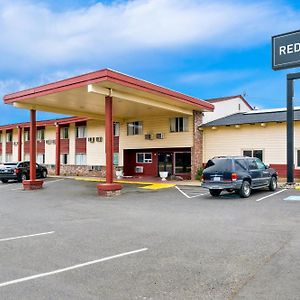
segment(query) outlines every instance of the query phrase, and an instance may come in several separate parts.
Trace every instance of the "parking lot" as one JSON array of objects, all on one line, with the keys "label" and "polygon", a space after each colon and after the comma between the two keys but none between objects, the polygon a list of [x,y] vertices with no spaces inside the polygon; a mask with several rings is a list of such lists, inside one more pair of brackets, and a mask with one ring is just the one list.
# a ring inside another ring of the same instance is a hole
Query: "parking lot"
[{"label": "parking lot", "polygon": [[300,192],[295,190],[254,191],[250,198],[242,199],[234,194],[223,193],[220,198],[212,198],[207,191],[197,187],[181,186],[158,190],[140,189],[138,185],[126,185],[121,196],[113,198],[101,198],[96,195],[95,183],[53,178],[48,178],[43,190],[25,192],[19,183],[0,184],[0,299],[299,299],[300,291],[300,218],[300,201],[283,200],[293,196],[300,196]]}]

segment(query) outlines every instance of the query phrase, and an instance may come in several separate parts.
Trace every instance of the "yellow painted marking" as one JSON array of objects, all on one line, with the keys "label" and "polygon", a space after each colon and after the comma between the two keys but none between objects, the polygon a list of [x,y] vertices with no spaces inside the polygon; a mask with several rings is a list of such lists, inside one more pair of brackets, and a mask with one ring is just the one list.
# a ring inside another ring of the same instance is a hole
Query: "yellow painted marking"
[{"label": "yellow painted marking", "polygon": [[[156,190],[161,189],[173,187],[176,185],[174,184],[166,183],[148,182],[133,181],[121,180],[115,180],[114,182],[126,184],[131,184],[146,185],[143,187],[139,187],[142,189]],[[105,179],[102,179],[90,177],[76,177],[75,180],[91,182],[105,182]]]},{"label": "yellow painted marking", "polygon": [[153,184],[143,187],[139,187],[142,189],[156,190],[161,189],[170,188],[175,186],[175,184],[159,183],[151,183]]}]

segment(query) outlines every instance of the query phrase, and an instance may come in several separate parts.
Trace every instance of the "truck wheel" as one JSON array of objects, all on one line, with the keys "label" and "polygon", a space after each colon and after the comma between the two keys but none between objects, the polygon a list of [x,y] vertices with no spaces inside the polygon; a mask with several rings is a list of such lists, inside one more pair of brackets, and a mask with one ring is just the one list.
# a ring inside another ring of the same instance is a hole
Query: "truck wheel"
[{"label": "truck wheel", "polygon": [[277,188],[277,178],[274,176],[272,176],[270,181],[269,188],[270,191],[275,191]]},{"label": "truck wheel", "polygon": [[3,182],[1,183],[8,183],[8,181],[9,180],[5,179],[0,180]]},{"label": "truck wheel", "polygon": [[210,189],[209,191],[211,195],[211,196],[216,197],[218,197],[221,193],[222,190],[216,189]]},{"label": "truck wheel", "polygon": [[47,172],[48,171],[44,170],[42,172],[42,178],[47,178]]},{"label": "truck wheel", "polygon": [[239,191],[239,194],[241,198],[247,198],[249,197],[251,193],[251,189],[250,182],[245,180],[246,181],[243,181],[242,185]]}]

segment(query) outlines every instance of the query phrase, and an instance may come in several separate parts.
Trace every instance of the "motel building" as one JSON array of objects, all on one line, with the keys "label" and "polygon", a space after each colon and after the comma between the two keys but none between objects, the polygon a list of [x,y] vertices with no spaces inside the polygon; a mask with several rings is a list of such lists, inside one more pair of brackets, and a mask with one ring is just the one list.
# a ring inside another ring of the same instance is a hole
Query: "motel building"
[{"label": "motel building", "polygon": [[[243,155],[257,156],[280,170],[283,176],[286,169],[285,162],[285,112],[280,110],[260,111],[254,110],[241,95],[207,100],[197,99],[109,69],[105,69],[4,96],[4,102],[18,108],[28,109],[30,113],[30,122],[0,126],[0,162],[31,161],[31,179],[23,183],[25,189],[41,188],[43,182],[35,179],[35,162],[47,165],[49,174],[79,176],[95,176],[106,177],[106,184],[97,185],[99,193],[105,195],[109,192],[120,191],[121,185],[112,183],[117,171],[121,171],[124,177],[158,177],[163,172],[186,179],[194,179],[198,169],[211,157],[223,155]],[[53,120],[36,121],[36,111],[44,111],[74,116]],[[300,159],[300,150],[297,154]]]}]

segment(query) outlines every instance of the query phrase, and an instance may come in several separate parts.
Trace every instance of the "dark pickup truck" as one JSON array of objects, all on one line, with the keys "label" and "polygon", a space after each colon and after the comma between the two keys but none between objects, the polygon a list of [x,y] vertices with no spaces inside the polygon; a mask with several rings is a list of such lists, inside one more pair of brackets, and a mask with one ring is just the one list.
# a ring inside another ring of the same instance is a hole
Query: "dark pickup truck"
[{"label": "dark pickup truck", "polygon": [[243,198],[249,197],[252,189],[268,188],[272,191],[276,190],[277,186],[277,172],[273,169],[265,165],[260,159],[253,157],[237,157],[226,156],[222,157],[216,157],[208,161],[203,172],[203,181],[201,186],[208,189],[211,195],[215,197],[219,196],[223,189],[229,192],[235,191]]},{"label": "dark pickup truck", "polygon": [[[30,162],[28,161],[23,161],[25,162],[11,163],[4,163],[0,165],[0,180],[4,183],[6,183],[10,180],[16,180],[20,182],[24,180],[28,180],[30,177]],[[36,165],[36,174],[37,178],[46,178],[48,173],[47,168],[44,166],[37,164]]]}]

